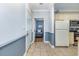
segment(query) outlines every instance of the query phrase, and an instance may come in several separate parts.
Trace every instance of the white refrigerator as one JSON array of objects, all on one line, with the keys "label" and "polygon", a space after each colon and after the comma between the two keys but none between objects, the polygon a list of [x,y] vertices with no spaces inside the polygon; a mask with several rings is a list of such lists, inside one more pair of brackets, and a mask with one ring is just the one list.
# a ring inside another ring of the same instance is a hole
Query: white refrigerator
[{"label": "white refrigerator", "polygon": [[55,46],[69,46],[69,41],[68,37],[69,29],[69,22],[67,21],[55,21]]}]

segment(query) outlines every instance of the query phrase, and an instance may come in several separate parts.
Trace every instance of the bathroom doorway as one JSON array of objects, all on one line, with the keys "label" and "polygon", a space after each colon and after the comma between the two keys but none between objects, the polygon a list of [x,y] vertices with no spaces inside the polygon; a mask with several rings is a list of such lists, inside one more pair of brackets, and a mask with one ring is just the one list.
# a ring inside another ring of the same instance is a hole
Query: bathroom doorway
[{"label": "bathroom doorway", "polygon": [[43,42],[44,32],[44,22],[43,18],[35,18],[35,24],[36,22],[35,27],[36,27],[35,34],[35,42]]}]

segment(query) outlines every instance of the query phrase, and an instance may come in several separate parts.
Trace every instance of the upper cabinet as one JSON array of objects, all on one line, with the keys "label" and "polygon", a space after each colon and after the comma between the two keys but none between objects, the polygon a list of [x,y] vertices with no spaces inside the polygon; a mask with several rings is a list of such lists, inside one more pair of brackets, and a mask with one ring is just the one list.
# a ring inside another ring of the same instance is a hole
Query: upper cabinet
[{"label": "upper cabinet", "polygon": [[55,5],[54,3],[54,8],[56,13],[61,12],[79,12],[79,3],[56,3]]},{"label": "upper cabinet", "polygon": [[64,20],[76,20],[74,19],[79,20],[79,3],[55,3],[54,6],[54,11],[55,15],[53,16],[56,18],[53,18],[57,21]]}]

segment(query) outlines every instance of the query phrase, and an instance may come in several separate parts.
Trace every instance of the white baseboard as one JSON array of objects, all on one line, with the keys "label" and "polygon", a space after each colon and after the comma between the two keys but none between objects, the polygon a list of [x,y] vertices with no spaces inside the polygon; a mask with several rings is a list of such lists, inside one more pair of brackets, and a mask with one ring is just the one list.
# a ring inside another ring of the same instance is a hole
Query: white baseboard
[{"label": "white baseboard", "polygon": [[36,41],[35,40],[34,38],[31,44],[32,44]]},{"label": "white baseboard", "polygon": [[32,41],[29,46],[26,50],[24,54],[24,56],[26,56],[28,51],[28,50],[33,43]]},{"label": "white baseboard", "polygon": [[23,56],[26,56],[27,55],[26,52],[27,54],[26,50]]},{"label": "white baseboard", "polygon": [[49,41],[44,41],[44,43],[48,43],[52,49],[53,47],[54,49],[54,45],[51,45]]},{"label": "white baseboard", "polygon": [[49,44],[51,48],[55,48],[53,44],[52,46],[49,41]]},{"label": "white baseboard", "polygon": [[49,41],[44,41],[44,43],[49,43]]}]

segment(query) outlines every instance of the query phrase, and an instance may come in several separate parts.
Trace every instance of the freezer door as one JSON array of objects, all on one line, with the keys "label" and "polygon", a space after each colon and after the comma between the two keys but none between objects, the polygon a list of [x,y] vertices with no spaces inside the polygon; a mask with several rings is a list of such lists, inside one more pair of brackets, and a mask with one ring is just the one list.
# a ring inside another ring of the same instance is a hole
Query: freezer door
[{"label": "freezer door", "polygon": [[55,29],[69,29],[69,25],[67,24],[70,24],[66,21],[56,21],[55,26],[56,26]]},{"label": "freezer door", "polygon": [[66,30],[56,30],[55,35],[55,45],[58,46],[69,46],[68,33],[68,31]]}]

